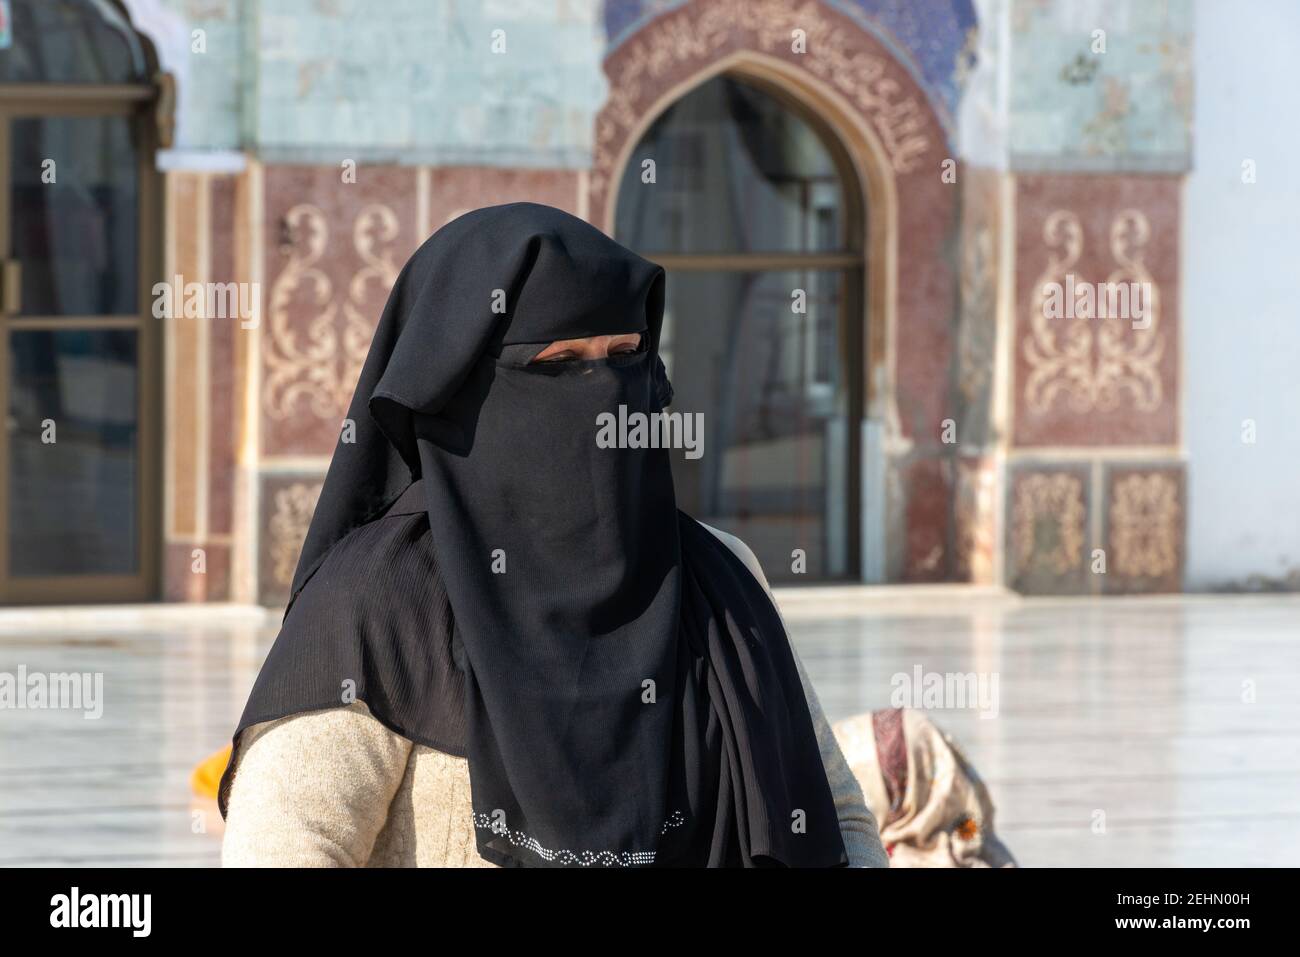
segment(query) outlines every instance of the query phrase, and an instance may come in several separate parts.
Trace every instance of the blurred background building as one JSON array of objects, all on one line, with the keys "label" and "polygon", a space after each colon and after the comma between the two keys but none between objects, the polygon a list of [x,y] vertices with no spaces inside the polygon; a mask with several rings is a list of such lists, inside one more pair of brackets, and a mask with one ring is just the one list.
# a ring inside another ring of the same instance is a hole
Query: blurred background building
[{"label": "blurred background building", "polygon": [[[379,310],[401,265],[424,238],[458,213],[520,199],[561,206],[669,269],[665,354],[681,410],[705,413],[705,456],[674,461],[683,508],[750,541],[775,582],[975,582],[1044,595],[1300,588],[1300,332],[1294,294],[1300,233],[1300,129],[1291,121],[1300,8],[1280,0],[709,0],[0,0],[0,406],[0,597],[7,603],[149,600],[281,603]],[[1123,320],[1044,320],[1044,290],[1070,281],[1139,283],[1152,294],[1143,328]]]}]

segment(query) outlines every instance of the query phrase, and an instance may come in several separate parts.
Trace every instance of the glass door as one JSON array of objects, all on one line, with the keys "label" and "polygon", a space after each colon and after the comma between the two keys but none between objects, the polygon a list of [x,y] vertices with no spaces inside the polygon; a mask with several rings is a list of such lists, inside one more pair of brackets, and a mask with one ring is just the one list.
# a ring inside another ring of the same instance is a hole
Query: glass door
[{"label": "glass door", "polygon": [[0,600],[7,602],[136,601],[153,597],[156,579],[155,384],[156,332],[148,319],[149,269],[156,237],[147,117],[130,101],[48,96],[35,103],[0,98],[0,408],[5,416],[0,436]]},{"label": "glass door", "polygon": [[859,574],[858,493],[862,392],[861,291],[863,284],[861,199],[842,147],[809,114],[774,90],[725,74],[692,89],[657,118],[631,155],[617,196],[616,238],[668,270],[661,353],[675,387],[674,410],[703,414],[706,442],[703,456],[692,460],[676,449],[672,459],[678,506],[699,519],[747,541],[774,583],[856,579]]}]

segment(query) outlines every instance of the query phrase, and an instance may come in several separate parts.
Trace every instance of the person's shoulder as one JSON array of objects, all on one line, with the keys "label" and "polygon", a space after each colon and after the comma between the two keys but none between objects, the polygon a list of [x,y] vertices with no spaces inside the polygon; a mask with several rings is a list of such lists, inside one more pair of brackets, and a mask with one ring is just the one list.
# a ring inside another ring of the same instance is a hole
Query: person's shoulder
[{"label": "person's shoulder", "polygon": [[770,593],[771,589],[758,559],[752,549],[740,538],[730,533],[713,527],[697,519],[693,519],[697,524],[712,535],[729,549],[741,561],[760,583],[766,591]]},{"label": "person's shoulder", "polygon": [[753,552],[742,539],[723,530],[714,527],[695,518],[696,523],[724,544],[739,557],[743,559],[753,556]]}]

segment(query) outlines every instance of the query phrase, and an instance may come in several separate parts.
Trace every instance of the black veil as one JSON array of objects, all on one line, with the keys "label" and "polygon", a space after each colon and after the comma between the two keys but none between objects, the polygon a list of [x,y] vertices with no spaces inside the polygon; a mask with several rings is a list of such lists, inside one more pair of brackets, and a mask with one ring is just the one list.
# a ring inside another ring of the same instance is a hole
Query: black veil
[{"label": "black veil", "polygon": [[[601,413],[660,414],[671,394],[657,351],[664,304],[664,272],[574,216],[535,204],[514,204],[471,212],[442,228],[417,251],[394,283],[349,410],[356,441],[337,446],[303,549],[281,633],[259,676],[235,737],[254,723],[342,703],[337,690],[349,682],[377,719],[412,740],[468,758],[479,853],[496,864],[523,866],[830,866],[847,861],[808,708],[785,632],[767,593],[726,545],[676,508],[666,449],[599,446],[595,438]],[[529,365],[524,358],[554,340],[642,332],[639,351],[601,360]]]}]

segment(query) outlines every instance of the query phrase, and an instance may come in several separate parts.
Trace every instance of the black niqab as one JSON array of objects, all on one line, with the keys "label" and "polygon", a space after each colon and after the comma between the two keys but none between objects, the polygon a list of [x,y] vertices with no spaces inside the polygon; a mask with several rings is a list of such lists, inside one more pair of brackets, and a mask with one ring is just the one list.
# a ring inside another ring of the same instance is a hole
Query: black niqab
[{"label": "black niqab", "polygon": [[[305,543],[283,628],[258,680],[237,732],[263,720],[344,703],[330,698],[348,680],[375,717],[412,740],[468,757],[478,852],[494,864],[525,866],[829,866],[847,860],[807,705],[785,632],[766,592],[739,559],[709,531],[676,510],[668,454],[664,448],[602,448],[596,438],[601,413],[661,413],[671,393],[657,351],[664,299],[664,272],[577,218],[547,206],[515,204],[472,212],[448,224],[423,245],[400,274],[381,318],[349,412],[357,440],[337,448]],[[641,350],[600,360],[528,365],[526,359],[554,340],[642,332]],[[391,587],[376,586],[376,569],[395,568]],[[427,514],[427,543],[402,545],[418,535]],[[415,600],[434,588],[440,601]],[[410,610],[442,607],[447,615]]]}]

